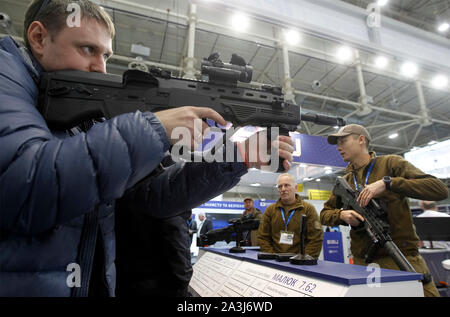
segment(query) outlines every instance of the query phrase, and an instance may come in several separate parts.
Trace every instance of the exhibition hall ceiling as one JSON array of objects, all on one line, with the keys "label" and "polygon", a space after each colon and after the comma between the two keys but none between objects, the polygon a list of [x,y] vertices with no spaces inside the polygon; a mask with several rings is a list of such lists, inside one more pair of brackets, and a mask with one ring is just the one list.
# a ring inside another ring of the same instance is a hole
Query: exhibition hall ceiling
[{"label": "exhibition hall ceiling", "polygon": [[[371,104],[376,109],[365,115],[357,115],[351,102],[357,103],[360,95],[356,69],[353,63],[340,63],[329,56],[340,45],[335,41],[304,33],[298,46],[289,50],[290,73],[293,80],[292,87],[306,94],[296,94],[295,101],[303,110],[345,117],[348,122],[362,124],[368,128],[374,139],[371,146],[379,154],[402,154],[416,147],[426,146],[429,142],[446,140],[450,135],[450,119],[450,88],[436,89],[428,85],[423,85],[423,94],[429,116],[443,123],[422,124],[409,115],[418,115],[421,110],[416,81],[399,76],[392,76],[392,72],[374,71],[362,66],[365,91],[374,100]],[[110,13],[117,29],[117,34],[113,42],[113,47],[116,58],[112,58],[107,66],[108,72],[121,74],[128,68],[122,57],[133,58],[137,56],[130,52],[131,44],[139,44],[150,48],[150,55],[143,60],[183,68],[187,49],[189,2],[184,0],[163,1],[151,0],[141,1],[93,1],[104,4],[105,11]],[[283,86],[283,59],[280,47],[276,42],[261,41],[239,32],[224,32],[221,28],[199,23],[195,33],[195,45],[194,56],[197,60],[195,67],[199,69],[201,59],[219,51],[224,61],[228,62],[232,53],[237,53],[254,67],[253,82]],[[420,29],[435,33],[435,18],[449,13],[449,1],[392,1],[382,14]],[[12,24],[0,26],[0,33],[21,37],[23,29],[23,15],[30,0],[1,0],[0,11],[9,15]],[[198,1],[198,19],[216,20],[220,24],[226,15],[233,15],[232,11],[203,5]],[[299,132],[322,136],[335,132],[336,128],[301,124]],[[280,30],[280,24],[272,24],[268,21],[249,21],[261,29],[266,29],[275,36]],[[345,0],[347,4],[366,8],[370,0]],[[439,70],[424,67],[423,75],[428,77],[439,74]],[[361,60],[366,63],[373,56],[364,50],[361,54]],[[308,93],[327,97],[322,99],[306,95]],[[448,35],[441,35],[444,40],[450,41]],[[443,75],[450,76],[445,70]]]}]

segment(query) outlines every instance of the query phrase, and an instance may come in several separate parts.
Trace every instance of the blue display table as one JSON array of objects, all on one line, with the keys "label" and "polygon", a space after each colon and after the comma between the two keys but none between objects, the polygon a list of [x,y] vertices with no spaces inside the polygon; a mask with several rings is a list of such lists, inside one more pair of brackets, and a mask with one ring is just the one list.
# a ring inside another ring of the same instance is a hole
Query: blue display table
[{"label": "blue display table", "polygon": [[190,285],[191,292],[196,295],[203,296],[245,296],[249,297],[266,296],[367,296],[423,296],[423,290],[420,282],[421,274],[354,265],[325,261],[318,261],[318,265],[308,266],[293,265],[288,262],[279,262],[275,260],[257,260],[258,249],[248,248],[245,253],[229,253],[228,249],[200,248],[199,258],[194,266],[194,273]]}]

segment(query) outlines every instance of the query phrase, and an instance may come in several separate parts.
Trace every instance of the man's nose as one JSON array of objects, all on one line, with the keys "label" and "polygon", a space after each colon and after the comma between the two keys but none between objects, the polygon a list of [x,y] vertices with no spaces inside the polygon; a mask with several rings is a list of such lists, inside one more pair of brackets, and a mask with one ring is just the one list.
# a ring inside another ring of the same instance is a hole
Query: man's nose
[{"label": "man's nose", "polygon": [[106,63],[102,56],[96,56],[92,61],[90,66],[90,70],[91,72],[106,73]]}]

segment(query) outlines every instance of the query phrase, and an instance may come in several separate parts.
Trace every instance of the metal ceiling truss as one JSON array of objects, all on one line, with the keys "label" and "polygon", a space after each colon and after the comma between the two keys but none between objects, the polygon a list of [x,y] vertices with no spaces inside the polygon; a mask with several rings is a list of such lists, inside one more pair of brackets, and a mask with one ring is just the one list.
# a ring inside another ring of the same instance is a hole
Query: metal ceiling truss
[{"label": "metal ceiling truss", "polygon": [[[336,62],[334,55],[326,50],[303,46],[288,47],[278,35],[274,36],[244,32],[238,35],[231,32],[228,26],[220,25],[212,21],[205,20],[198,17],[196,3],[189,3],[189,10],[187,15],[182,14],[168,10],[163,10],[123,0],[105,1],[95,1],[116,15],[115,11],[166,22],[160,54],[159,62],[144,60],[144,64],[172,70],[189,78],[194,78],[200,74],[194,67],[196,60],[194,56],[195,40],[196,31],[204,31],[216,35],[209,52],[213,52],[220,38],[231,38],[256,44],[256,48],[252,54],[250,60],[255,60],[260,52],[261,47],[273,48],[274,52],[252,85],[257,87],[262,85],[264,77],[276,85],[281,84],[270,77],[270,70],[276,61],[283,64],[282,87],[294,95],[303,97],[301,104],[305,105],[306,98],[318,101],[316,108],[338,115],[345,112],[345,117],[354,119],[364,124],[371,130],[379,128],[393,127],[396,131],[407,130],[416,125],[414,133],[410,133],[413,137],[401,147],[378,142],[372,143],[372,147],[393,151],[407,151],[415,144],[424,128],[430,123],[444,125],[450,132],[450,123],[445,116],[437,113],[443,120],[431,117],[433,110],[448,102],[450,98],[448,90],[443,92],[444,96],[427,107],[423,87],[429,87],[427,82],[406,80],[393,71],[381,71],[366,63],[365,59],[359,58],[360,53],[367,55],[367,50],[355,50],[356,60],[350,64],[344,64]],[[329,82],[321,94],[297,89],[291,85],[302,78],[302,73],[313,59],[333,66],[319,80],[324,81],[340,66],[345,68],[343,72]],[[186,28],[183,52],[177,65],[170,65],[161,62],[168,33],[168,28],[171,23],[178,27]],[[393,99],[393,90],[397,82],[407,82],[404,86],[396,89],[395,96],[397,100],[407,93],[415,86],[416,96],[412,96],[405,104],[418,98],[420,108],[418,114],[388,108],[384,107],[389,99]],[[325,95],[336,88],[333,86],[354,70],[358,89],[347,94],[347,98],[342,98]],[[380,76],[390,81],[386,88],[372,98],[377,101],[372,104],[365,103],[363,97],[367,96],[366,87],[373,82],[377,82]],[[294,54],[307,59],[298,66],[291,77],[289,64],[290,54]],[[380,120],[378,114],[383,113],[386,118],[383,123],[370,125],[367,120],[374,116],[354,116],[363,111],[376,113],[374,123]],[[303,123],[302,127],[309,133],[320,135],[331,129],[327,127],[313,127]],[[136,60],[132,57],[117,55],[113,55],[110,61],[126,64]],[[378,134],[374,139],[380,141],[389,133]],[[370,74],[375,76],[365,83],[363,77]],[[400,118],[399,122],[387,122],[396,117]],[[358,101],[354,101],[355,96],[359,97]],[[440,138],[445,140],[449,135]],[[289,99],[295,103],[294,98]],[[387,96],[381,97],[387,92]],[[125,5],[127,10],[122,9]]]}]

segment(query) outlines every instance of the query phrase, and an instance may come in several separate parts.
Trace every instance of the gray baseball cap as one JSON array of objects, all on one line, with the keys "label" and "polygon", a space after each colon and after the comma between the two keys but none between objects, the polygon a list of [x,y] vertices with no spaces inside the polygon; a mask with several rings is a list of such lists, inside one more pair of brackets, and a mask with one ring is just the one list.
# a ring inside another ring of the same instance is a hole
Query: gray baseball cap
[{"label": "gray baseball cap", "polygon": [[371,139],[369,132],[362,126],[357,124],[349,124],[339,129],[337,133],[329,135],[327,138],[328,143],[331,144],[337,144],[337,140],[339,136],[340,137],[346,136],[352,134],[360,135],[364,135],[369,142]]}]

